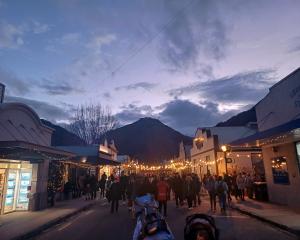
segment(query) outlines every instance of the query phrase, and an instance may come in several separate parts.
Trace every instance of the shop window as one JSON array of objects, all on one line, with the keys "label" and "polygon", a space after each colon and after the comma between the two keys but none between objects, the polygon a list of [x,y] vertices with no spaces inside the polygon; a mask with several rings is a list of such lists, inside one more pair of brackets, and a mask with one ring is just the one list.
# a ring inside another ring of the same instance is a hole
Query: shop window
[{"label": "shop window", "polygon": [[287,161],[286,157],[280,156],[281,157],[276,157],[271,159],[272,161],[272,169],[273,179],[275,184],[290,184],[289,179],[288,171],[287,166]]}]

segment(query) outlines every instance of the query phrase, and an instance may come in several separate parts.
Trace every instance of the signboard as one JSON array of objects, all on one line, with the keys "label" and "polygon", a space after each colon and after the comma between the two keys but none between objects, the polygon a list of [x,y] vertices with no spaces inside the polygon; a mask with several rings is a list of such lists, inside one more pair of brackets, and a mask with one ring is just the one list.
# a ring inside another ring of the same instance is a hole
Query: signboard
[{"label": "signboard", "polygon": [[6,86],[0,83],[0,103],[2,103],[4,99],[5,87]]},{"label": "signboard", "polygon": [[228,163],[232,163],[234,161],[230,158],[226,158],[226,162]]},{"label": "signboard", "polygon": [[286,184],[286,185],[290,184],[288,171],[287,166],[287,161],[286,157],[280,156],[282,157],[276,157],[271,159],[272,161],[272,168],[273,180],[275,184]]}]

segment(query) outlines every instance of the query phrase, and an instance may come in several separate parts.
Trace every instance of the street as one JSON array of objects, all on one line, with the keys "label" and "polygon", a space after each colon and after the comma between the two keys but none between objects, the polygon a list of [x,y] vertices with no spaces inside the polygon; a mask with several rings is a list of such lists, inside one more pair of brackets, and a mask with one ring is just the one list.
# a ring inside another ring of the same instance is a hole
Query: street
[{"label": "street", "polygon": [[[128,212],[127,207],[121,204],[118,214],[111,214],[108,203],[103,200],[101,200],[96,206],[76,216],[61,224],[49,229],[34,239],[47,240],[67,240],[65,239],[80,240],[84,239],[93,240],[127,240],[131,239],[135,223]],[[220,240],[254,240],[264,240],[268,239],[273,240],[288,240],[297,239],[297,237],[254,219],[232,210],[227,212],[227,216],[222,216],[219,212],[214,215],[217,225],[220,231]],[[185,217],[192,213],[200,212],[203,213],[208,213],[208,204],[206,200],[203,200],[201,206],[189,211],[185,207],[177,209],[173,201],[169,201],[169,205],[167,221],[176,239],[183,240],[183,231],[185,224]]]}]

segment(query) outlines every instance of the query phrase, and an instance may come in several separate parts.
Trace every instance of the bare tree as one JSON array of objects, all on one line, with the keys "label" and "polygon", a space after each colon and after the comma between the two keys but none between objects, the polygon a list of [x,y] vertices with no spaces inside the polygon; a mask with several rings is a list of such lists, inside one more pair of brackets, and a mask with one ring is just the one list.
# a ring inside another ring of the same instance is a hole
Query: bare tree
[{"label": "bare tree", "polygon": [[113,116],[109,107],[104,107],[100,104],[85,104],[78,106],[73,119],[68,128],[75,134],[84,140],[88,144],[94,144],[99,143],[100,137],[110,130],[114,129],[117,125],[117,121],[114,116]]}]

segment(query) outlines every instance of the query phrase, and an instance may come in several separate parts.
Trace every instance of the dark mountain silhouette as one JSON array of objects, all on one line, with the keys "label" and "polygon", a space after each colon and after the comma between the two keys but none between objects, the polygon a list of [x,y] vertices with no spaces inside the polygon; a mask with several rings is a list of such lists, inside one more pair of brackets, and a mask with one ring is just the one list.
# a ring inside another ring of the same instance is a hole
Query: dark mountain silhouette
[{"label": "dark mountain silhouette", "polygon": [[76,135],[70,132],[64,128],[60,126],[53,124],[47,120],[41,119],[42,123],[47,126],[54,129],[55,130],[52,136],[51,145],[54,146],[66,146],[70,145],[79,146],[86,145],[84,141]]},{"label": "dark mountain silhouette", "polygon": [[229,126],[245,126],[250,122],[257,122],[255,107],[252,107],[252,108],[246,111],[240,113],[234,116],[227,120],[228,121],[218,123],[216,126],[220,127]]},{"label": "dark mountain silhouette", "polygon": [[128,155],[139,160],[140,162],[149,163],[158,163],[171,158],[178,155],[179,145],[181,141],[188,145],[192,145],[192,138],[185,136],[171,128],[167,126],[158,120],[151,118],[143,118],[133,123],[110,131],[106,135],[101,137],[101,142],[103,142],[105,138],[109,141],[114,140],[116,146],[119,152],[118,155]]}]

